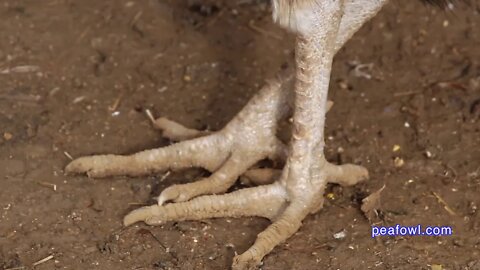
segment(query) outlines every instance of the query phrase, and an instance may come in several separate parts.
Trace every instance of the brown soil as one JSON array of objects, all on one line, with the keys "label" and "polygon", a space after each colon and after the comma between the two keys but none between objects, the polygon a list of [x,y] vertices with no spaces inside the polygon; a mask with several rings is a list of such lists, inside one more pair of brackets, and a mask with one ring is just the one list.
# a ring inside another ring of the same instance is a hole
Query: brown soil
[{"label": "brown soil", "polygon": [[[255,218],[205,220],[201,222],[172,222],[160,227],[136,226],[121,228],[122,216],[140,205],[153,203],[152,198],[172,183],[192,181],[204,172],[197,170],[179,171],[160,182],[161,175],[131,179],[123,177],[95,180],[82,176],[65,176],[62,170],[70,158],[97,153],[129,153],[168,144],[151,126],[142,110],[149,108],[158,116],[165,116],[191,127],[219,129],[233,117],[264,82],[282,65],[293,63],[293,37],[272,24],[267,1],[202,1],[203,8],[189,6],[188,1],[3,0],[0,9],[0,250],[0,269],[31,269],[33,263],[53,254],[52,258],[34,269],[228,269],[235,252],[242,253],[268,224],[266,220]],[[397,0],[391,3],[356,35],[336,57],[330,95],[335,104],[328,116],[327,139],[327,156],[331,161],[360,163],[370,169],[371,180],[350,189],[332,186],[324,210],[305,219],[300,231],[265,258],[262,269],[431,269],[434,264],[442,265],[444,269],[480,269],[480,197],[480,33],[479,6],[456,6],[454,12],[427,7],[416,1]],[[370,237],[371,224],[360,212],[360,200],[385,184],[379,216],[383,225],[447,225],[453,227],[453,235],[440,237]],[[352,67],[372,63],[363,69],[370,78]],[[345,230],[345,238],[335,239],[332,235]]]}]

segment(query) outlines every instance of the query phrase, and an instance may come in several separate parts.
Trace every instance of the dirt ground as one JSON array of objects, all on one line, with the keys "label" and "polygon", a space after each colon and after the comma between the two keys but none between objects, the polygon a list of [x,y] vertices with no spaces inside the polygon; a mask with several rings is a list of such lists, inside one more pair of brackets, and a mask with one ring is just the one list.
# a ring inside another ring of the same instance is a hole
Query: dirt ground
[{"label": "dirt ground", "polygon": [[[169,144],[151,126],[144,113],[145,108],[194,128],[218,130],[230,120],[269,77],[283,65],[292,65],[294,37],[272,24],[268,0],[201,1],[202,6],[184,0],[107,1],[85,0],[2,0],[0,7],[0,269],[229,269],[234,253],[246,250],[269,222],[261,218],[219,219],[197,222],[171,222],[157,228],[140,224],[124,229],[121,223],[124,215],[139,206],[154,203],[153,198],[171,184],[192,181],[206,172],[193,169],[174,173],[162,180],[162,174],[134,179],[121,177],[98,180],[64,174],[63,169],[71,157],[102,153],[130,153]],[[335,104],[327,119],[327,157],[336,163],[351,162],[367,166],[371,180],[351,188],[329,187],[324,210],[306,218],[300,231],[266,257],[261,269],[480,269],[480,56],[480,6],[475,1],[469,6],[456,5],[451,12],[424,6],[418,1],[395,0],[391,2],[342,49],[335,59],[330,95]],[[385,184],[378,225],[440,225],[453,227],[453,235],[438,237],[370,237],[371,224],[360,212],[360,200]],[[335,239],[334,233],[345,232],[345,238]]]}]

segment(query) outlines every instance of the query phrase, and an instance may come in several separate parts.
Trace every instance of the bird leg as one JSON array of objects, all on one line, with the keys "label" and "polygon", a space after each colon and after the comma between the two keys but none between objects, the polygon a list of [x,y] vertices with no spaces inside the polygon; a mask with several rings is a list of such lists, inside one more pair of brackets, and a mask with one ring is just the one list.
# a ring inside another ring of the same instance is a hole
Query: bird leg
[{"label": "bird leg", "polygon": [[[368,177],[367,169],[354,165],[335,166],[327,162],[323,154],[324,142],[323,134],[327,107],[327,96],[332,60],[335,53],[360,26],[377,12],[387,0],[306,0],[300,1],[274,0],[274,7],[279,17],[279,3],[292,5],[287,19],[277,19],[281,25],[297,32],[296,57],[295,92],[291,92],[290,78],[285,75],[269,82],[223,130],[201,137],[196,137],[203,135],[189,130],[184,137],[177,135],[184,129],[176,127],[177,133],[170,131],[171,136],[179,138],[195,138],[166,147],[140,152],[129,156],[105,155],[80,158],[71,162],[66,168],[66,172],[85,173],[92,177],[104,177],[114,175],[127,175],[134,176],[172,169],[202,167],[213,172],[210,177],[186,185],[175,185],[164,190],[159,198],[159,204],[140,208],[129,213],[124,219],[124,224],[129,225],[139,221],[154,225],[175,220],[195,220],[218,217],[260,216],[271,220],[272,224],[258,236],[252,247],[234,258],[233,269],[254,269],[266,254],[297,231],[306,215],[317,212],[322,206],[324,190],[328,182],[352,185]],[[199,195],[225,193],[240,175],[258,161],[265,158],[286,160],[285,165],[278,179],[274,182],[266,182],[261,186],[248,188],[225,194],[203,196]],[[288,149],[275,137],[277,122],[288,114],[291,94],[295,95],[292,138]],[[159,125],[165,129],[165,121]],[[176,202],[163,205],[167,201]]]},{"label": "bird leg", "polygon": [[[343,1],[319,1],[310,5],[299,4],[289,19],[295,22],[294,28],[297,32],[296,51],[296,69],[295,102],[292,137],[286,164],[279,180],[278,185],[283,188],[287,198],[287,202],[283,211],[273,219],[273,223],[257,236],[255,243],[245,252],[234,258],[233,269],[249,269],[259,264],[262,258],[272,250],[275,246],[284,241],[296,232],[300,227],[303,219],[310,213],[315,213],[323,206],[323,194],[330,175],[323,152],[324,146],[323,133],[324,129],[328,90],[331,67],[335,51],[335,43],[343,11]],[[360,173],[356,175],[358,181],[368,175]]]}]

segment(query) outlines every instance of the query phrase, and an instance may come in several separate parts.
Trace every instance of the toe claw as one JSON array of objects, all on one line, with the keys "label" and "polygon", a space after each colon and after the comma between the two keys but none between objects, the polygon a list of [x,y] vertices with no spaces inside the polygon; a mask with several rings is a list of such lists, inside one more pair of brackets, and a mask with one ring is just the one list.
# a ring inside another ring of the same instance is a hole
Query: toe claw
[{"label": "toe claw", "polygon": [[364,167],[356,165],[350,164],[338,165],[328,164],[326,169],[329,173],[329,177],[328,181],[331,183],[335,183],[344,186],[352,186],[369,178],[368,170]]},{"label": "toe claw", "polygon": [[159,206],[163,206],[169,199],[168,199],[163,196],[162,197],[163,192],[161,195],[157,197],[157,203]]},{"label": "toe claw", "polygon": [[253,256],[248,251],[245,253],[241,254],[234,257],[232,266],[232,270],[252,270],[257,269],[260,264],[261,264],[261,260]]},{"label": "toe claw", "polygon": [[96,178],[94,177],[101,176],[101,175],[96,169],[89,165],[89,161],[88,158],[90,157],[83,157],[74,160],[71,162],[66,166],[65,171],[68,174],[80,174],[84,173],[89,177]]},{"label": "toe claw", "polygon": [[192,198],[193,197],[195,197],[190,194],[190,189],[182,188],[182,185],[173,185],[169,187],[162,191],[158,198],[157,197],[158,205],[160,206],[164,205],[164,203],[169,201],[178,202],[183,202],[188,200]]},{"label": "toe claw", "polygon": [[71,174],[85,172],[86,170],[83,165],[82,160],[82,158],[81,158],[71,161],[65,168],[65,172],[69,174]]},{"label": "toe claw", "polygon": [[163,117],[153,120],[152,116],[152,122],[155,128],[163,131],[163,136],[171,140],[176,141],[183,141],[196,138],[202,136],[207,135],[211,132],[204,131],[188,128],[182,125],[167,118]]},{"label": "toe claw", "polygon": [[[125,164],[125,160],[122,156],[108,155],[98,155],[94,156],[90,156],[82,157],[76,159],[72,161],[66,166],[65,171],[68,174],[82,174],[84,173],[93,178],[100,178],[105,177],[111,175],[119,175],[111,168],[124,168],[126,163]],[[122,172],[119,173],[122,174]]]},{"label": "toe claw", "polygon": [[157,199],[158,205],[161,206],[165,204],[165,202],[173,200],[178,197],[178,192],[174,192],[176,191],[172,188],[176,186],[174,185],[163,190]]},{"label": "toe claw", "polygon": [[348,186],[351,186],[368,179],[369,178],[369,174],[367,169],[361,166],[350,164],[344,164],[346,165],[342,165],[342,166],[345,171],[347,176],[344,184]]},{"label": "toe claw", "polygon": [[137,222],[142,221],[149,225],[159,225],[162,223],[161,218],[159,215],[159,206],[157,205],[153,205],[151,206],[146,206],[132,211],[124,217],[124,218],[123,222],[124,226],[128,226]]}]

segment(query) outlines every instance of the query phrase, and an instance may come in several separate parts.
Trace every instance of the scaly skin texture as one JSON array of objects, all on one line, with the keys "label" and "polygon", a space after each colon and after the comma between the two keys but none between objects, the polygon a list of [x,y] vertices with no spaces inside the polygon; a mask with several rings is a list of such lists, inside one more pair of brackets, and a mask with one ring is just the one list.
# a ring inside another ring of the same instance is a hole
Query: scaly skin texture
[{"label": "scaly skin texture", "polygon": [[[216,217],[260,216],[271,220],[272,224],[258,236],[252,247],[234,258],[232,269],[252,269],[257,267],[266,254],[297,231],[306,215],[317,212],[323,206],[323,192],[328,182],[346,185],[352,185],[367,178],[369,173],[363,167],[349,164],[339,166],[328,163],[323,154],[324,143],[323,134],[327,104],[327,95],[332,61],[335,54],[341,47],[360,27],[363,23],[376,14],[387,0],[301,0],[288,2],[303,5],[287,7],[294,12],[288,14],[289,18],[278,18],[281,25],[297,33],[295,84],[292,88],[292,76],[284,73],[268,83],[224,129],[208,134],[186,128],[164,118],[153,122],[169,137],[179,139],[195,138],[166,147],[140,152],[129,156],[103,155],[79,158],[71,162],[65,169],[70,173],[85,173],[92,177],[106,177],[116,175],[136,176],[173,169],[193,167],[202,167],[212,172],[211,176],[189,184],[171,186],[161,193],[158,200],[159,204],[141,208],[131,212],[123,219],[126,226],[141,221],[151,225],[157,225],[168,221],[195,220]],[[246,177],[260,186],[224,194],[245,171],[264,158],[283,160],[285,164],[282,172],[254,170],[246,173]],[[292,138],[288,148],[275,137],[277,123],[287,116],[293,105],[294,109]],[[276,17],[287,13],[275,9]],[[277,4],[285,0],[274,0],[274,7],[283,6]],[[294,98],[294,105],[290,102]]]},{"label": "scaly skin texture", "polygon": [[[201,137],[156,149],[143,151],[129,156],[109,155],[102,155],[80,158],[73,161],[66,167],[66,172],[77,173],[86,173],[91,177],[98,178],[116,175],[138,176],[173,169],[179,169],[193,167],[201,167],[213,172],[211,176],[193,183],[184,185],[175,185],[164,190],[159,198],[160,204],[170,200],[177,202],[184,201],[200,195],[224,193],[236,180],[245,171],[260,160],[267,158],[274,159],[285,159],[286,147],[275,135],[277,122],[281,119],[286,117],[291,108],[288,104],[289,94],[288,88],[291,88],[292,76],[284,75],[271,81],[256,95],[252,99],[238,115],[220,131]],[[176,134],[177,139],[184,137],[178,134],[178,123],[163,126],[165,134]],[[186,134],[194,134],[190,129]],[[173,132],[167,128],[177,129]]]}]

